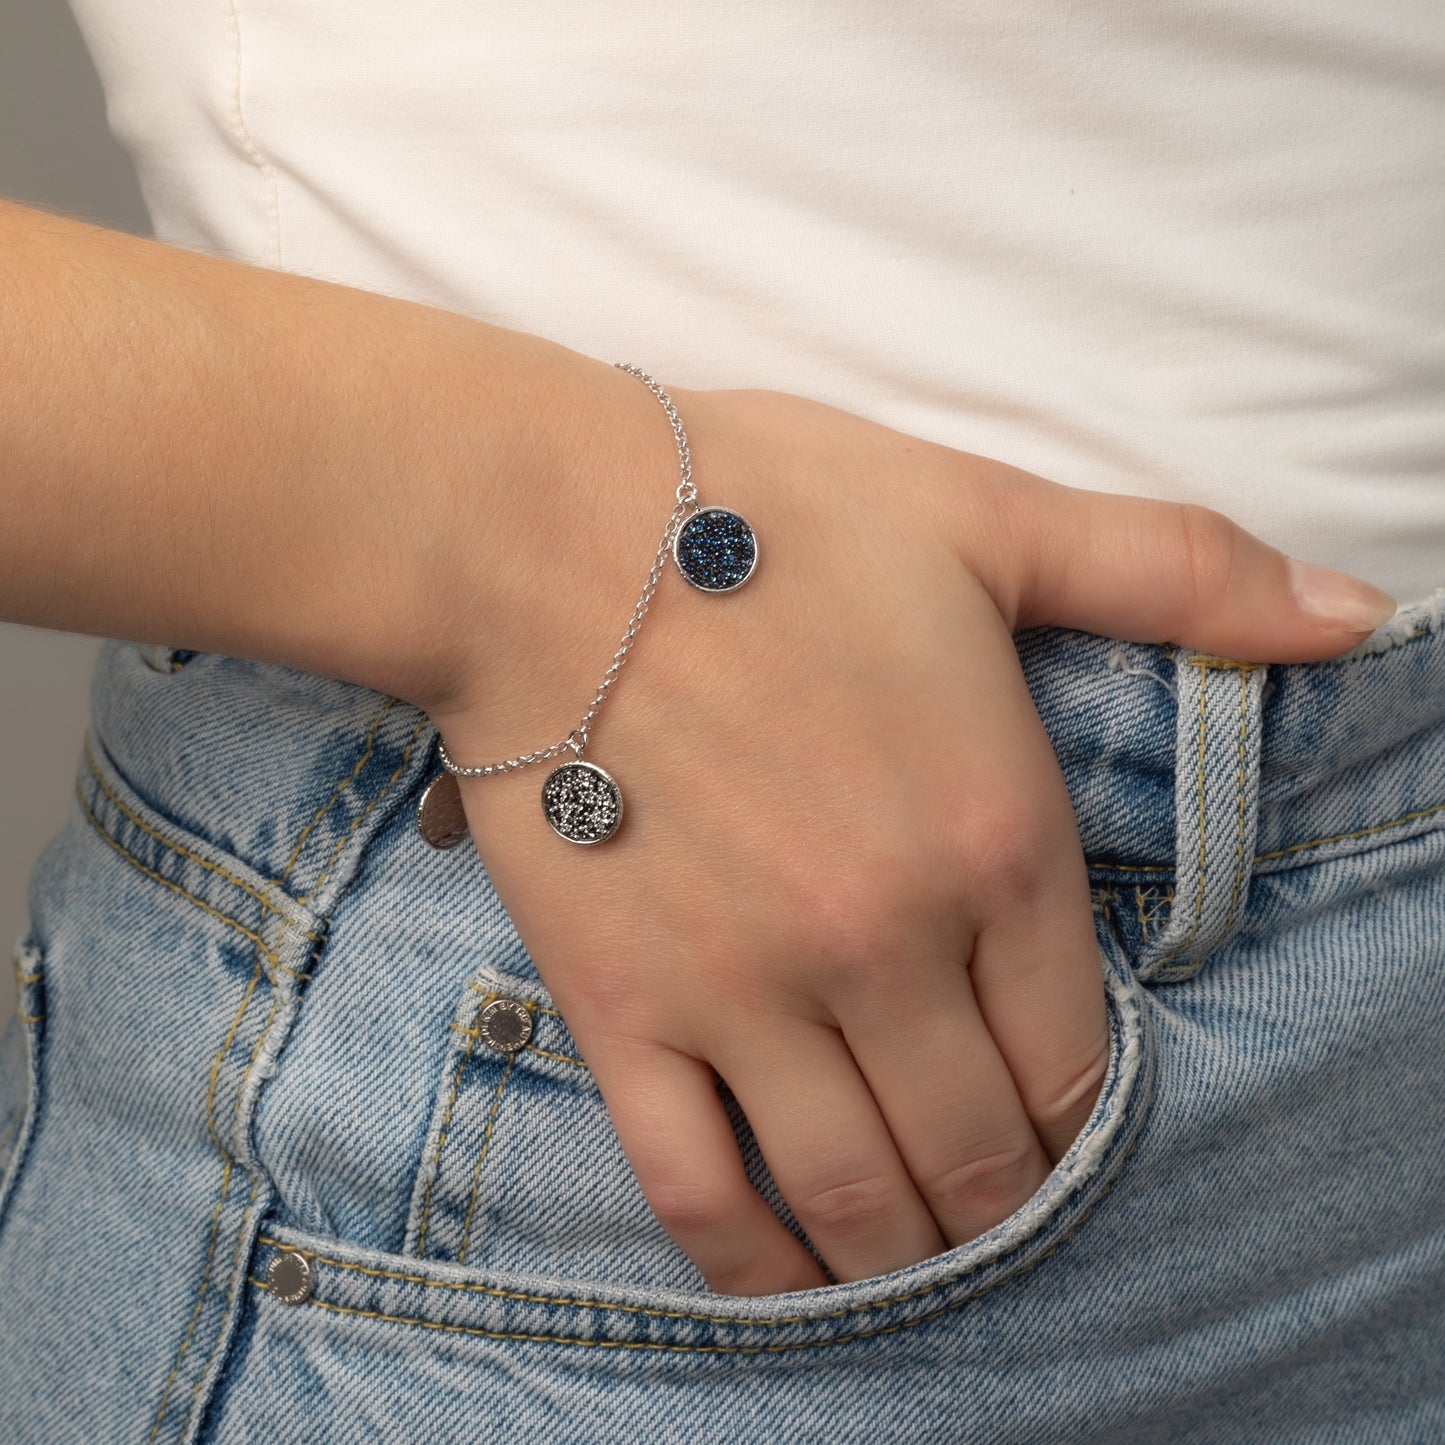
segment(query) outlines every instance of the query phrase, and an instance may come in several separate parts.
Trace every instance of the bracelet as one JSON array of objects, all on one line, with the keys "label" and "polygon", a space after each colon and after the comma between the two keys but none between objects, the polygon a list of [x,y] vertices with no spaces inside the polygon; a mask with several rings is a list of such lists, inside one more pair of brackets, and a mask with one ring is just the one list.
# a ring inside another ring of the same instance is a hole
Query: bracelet
[{"label": "bracelet", "polygon": [[574,757],[549,771],[541,792],[542,812],[553,831],[569,842],[588,846],[603,842],[615,835],[623,814],[623,798],[616,780],[602,767],[582,759],[597,715],[618,677],[652,601],[670,553],[679,573],[694,589],[709,593],[731,592],[742,586],[756,571],[759,544],[752,526],[738,513],[725,507],[700,505],[692,473],[690,451],[681,418],[664,388],[640,368],[620,361],[614,365],[641,380],[664,406],[675,436],[681,476],[659,548],[625,632],[584,716],[565,738],[544,748],[483,766],[463,767],[455,763],[439,737],[439,758],[445,770],[428,784],[418,806],[418,829],[429,844],[442,849],[455,847],[469,834],[456,778],[480,778],[519,770],[571,750]]}]

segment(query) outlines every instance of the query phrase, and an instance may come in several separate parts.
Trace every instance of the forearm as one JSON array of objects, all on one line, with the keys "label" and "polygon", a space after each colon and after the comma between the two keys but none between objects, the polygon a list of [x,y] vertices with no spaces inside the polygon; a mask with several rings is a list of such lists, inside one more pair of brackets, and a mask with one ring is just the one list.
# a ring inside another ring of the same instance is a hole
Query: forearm
[{"label": "forearm", "polygon": [[[487,618],[497,637],[534,648],[547,640],[548,587],[577,569],[555,526],[600,504],[585,431],[599,420],[598,404],[636,434],[610,455],[656,445],[655,505],[617,523],[630,577],[667,510],[666,434],[634,380],[554,343],[418,303],[196,253],[0,201],[0,617],[38,625],[261,658],[424,696],[446,685],[439,674],[452,665],[444,622]],[[595,645],[625,619],[629,586],[620,563],[612,608]]]}]

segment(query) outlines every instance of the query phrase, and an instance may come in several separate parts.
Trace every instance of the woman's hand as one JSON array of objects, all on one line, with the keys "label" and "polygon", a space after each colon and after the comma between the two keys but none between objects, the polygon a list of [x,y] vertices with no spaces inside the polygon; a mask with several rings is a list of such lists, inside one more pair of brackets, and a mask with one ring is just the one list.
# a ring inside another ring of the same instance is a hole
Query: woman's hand
[{"label": "woman's hand", "polygon": [[[1209,510],[1071,489],[787,393],[671,391],[688,430],[701,499],[743,512],[761,539],[758,572],[738,593],[708,598],[668,571],[622,675],[597,720],[588,753],[623,787],[627,815],[616,837],[599,848],[571,848],[544,825],[537,797],[547,767],[461,784],[470,829],[501,897],[592,1069],[650,1206],[717,1291],[747,1295],[824,1285],[826,1275],[749,1184],[713,1075],[722,1075],[746,1113],[782,1194],[838,1280],[890,1272],[980,1235],[1032,1195],[1088,1119],[1106,1072],[1109,1034],[1086,873],[1068,793],[1020,670],[1010,632],[1044,622],[1269,662],[1318,659],[1350,648],[1392,610],[1365,584],[1306,571]],[[641,584],[677,484],[672,435],[659,406],[636,381],[616,372],[574,433],[595,472],[558,508],[539,512],[538,599],[526,647],[480,620],[453,692],[426,704],[459,762],[488,762],[555,741],[582,715]],[[1320,592],[1334,578],[1338,587],[1328,618],[1302,611],[1292,580]]]},{"label": "woman's hand", "polygon": [[[1105,1007],[1083,866],[1067,792],[1019,671],[1010,630],[1046,622],[1268,661],[1315,660],[1349,648],[1385,614],[1347,586],[1335,622],[1301,612],[1290,583],[1323,584],[1210,511],[1072,490],[785,393],[677,392],[704,500],[738,507],[760,531],[759,574],[737,595],[703,597],[669,574],[595,732],[592,750],[626,789],[627,820],[600,849],[569,848],[539,818],[540,770],[463,784],[468,821],[499,892],[594,1071],[644,1193],[717,1290],[746,1293],[820,1285],[823,1272],[747,1184],[712,1071],[733,1087],[788,1202],[839,1279],[889,1271],[976,1235],[1023,1203],[1088,1118],[1106,1065]],[[677,484],[672,434],[656,401],[634,378],[552,342],[411,301],[203,255],[1,202],[0,617],[264,659],[383,689],[426,708],[461,762],[492,761],[554,742],[580,719],[630,614]]]}]

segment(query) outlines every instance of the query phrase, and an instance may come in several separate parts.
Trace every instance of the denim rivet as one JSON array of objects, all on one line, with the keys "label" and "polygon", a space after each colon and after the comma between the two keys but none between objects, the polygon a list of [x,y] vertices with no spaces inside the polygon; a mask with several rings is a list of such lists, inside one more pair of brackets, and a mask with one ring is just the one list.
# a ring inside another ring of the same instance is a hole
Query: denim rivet
[{"label": "denim rivet", "polygon": [[290,1305],[300,1305],[310,1298],[314,1284],[314,1272],[310,1263],[302,1254],[292,1251],[281,1251],[274,1256],[269,1265],[267,1275],[269,1288],[280,1302]]},{"label": "denim rivet", "polygon": [[518,999],[500,998],[487,1004],[480,1012],[477,1025],[479,1038],[489,1047],[498,1052],[510,1054],[526,1046],[532,1035],[533,1023],[530,1011]]}]

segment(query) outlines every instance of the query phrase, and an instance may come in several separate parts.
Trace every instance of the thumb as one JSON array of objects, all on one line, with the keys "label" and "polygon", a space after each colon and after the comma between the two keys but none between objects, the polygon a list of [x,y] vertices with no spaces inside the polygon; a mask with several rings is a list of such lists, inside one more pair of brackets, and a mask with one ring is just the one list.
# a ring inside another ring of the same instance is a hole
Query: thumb
[{"label": "thumb", "polygon": [[1347,574],[1287,557],[1217,511],[1206,507],[1073,488],[1031,477],[1027,486],[1010,485],[1007,514],[1018,570],[1014,577],[1015,627],[1054,624],[1138,642],[1169,642],[1243,661],[1289,663],[1324,659],[1352,648],[1395,613],[1397,603],[1380,589]]}]

